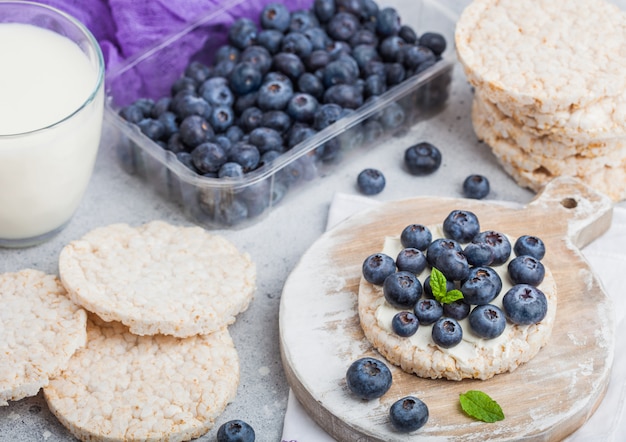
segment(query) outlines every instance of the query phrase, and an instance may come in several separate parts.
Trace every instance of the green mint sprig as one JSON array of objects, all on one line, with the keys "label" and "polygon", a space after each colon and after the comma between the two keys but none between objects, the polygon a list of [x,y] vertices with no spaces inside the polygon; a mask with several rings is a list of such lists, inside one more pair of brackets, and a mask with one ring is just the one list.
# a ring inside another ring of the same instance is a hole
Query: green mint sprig
[{"label": "green mint sprig", "polygon": [[447,292],[446,278],[441,271],[432,266],[430,278],[430,285],[434,298],[439,302],[443,304],[449,304],[458,300],[463,299],[463,295],[461,291],[456,289]]},{"label": "green mint sprig", "polygon": [[484,392],[476,390],[470,390],[465,393],[460,393],[460,403],[463,410],[466,413],[471,417],[481,421],[491,423],[502,420],[505,418],[504,414],[499,404]]}]

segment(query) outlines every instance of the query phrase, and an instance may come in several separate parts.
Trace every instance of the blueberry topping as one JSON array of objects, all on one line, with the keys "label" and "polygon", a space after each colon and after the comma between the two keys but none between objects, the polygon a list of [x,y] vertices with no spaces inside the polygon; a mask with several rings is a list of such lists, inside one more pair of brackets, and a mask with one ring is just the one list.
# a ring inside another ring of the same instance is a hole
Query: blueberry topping
[{"label": "blueberry topping", "polygon": [[420,282],[414,274],[406,271],[398,271],[386,277],[383,283],[383,294],[387,302],[394,307],[401,309],[412,309],[422,294],[422,286]]},{"label": "blueberry topping", "polygon": [[412,432],[419,429],[425,425],[429,416],[428,406],[418,398],[411,396],[407,396],[396,401],[390,408],[389,417],[391,423],[395,430],[404,433]]},{"label": "blueberry topping", "polygon": [[357,177],[357,186],[360,192],[365,195],[374,195],[382,192],[385,186],[386,182],[385,178],[383,174],[380,170],[372,168],[367,168],[360,172]]},{"label": "blueberry topping", "polygon": [[520,255],[511,260],[508,265],[508,273],[511,280],[514,284],[527,284],[537,286],[543,281],[545,274],[545,268],[539,260],[529,255]]},{"label": "blueberry topping", "polygon": [[392,382],[392,376],[388,367],[381,361],[377,359],[369,357],[364,357],[353,362],[348,369],[346,375],[347,386],[352,393],[361,399],[368,400],[379,398],[385,394],[391,386]]},{"label": "blueberry topping", "polygon": [[443,225],[443,229],[445,236],[461,243],[469,243],[480,231],[480,226],[478,218],[474,213],[466,210],[453,210],[444,220]]},{"label": "blueberry topping", "polygon": [[484,305],[478,305],[472,310],[469,316],[469,320],[470,326],[473,332],[480,337],[486,339],[492,339],[501,335],[506,327],[506,319],[504,314],[501,309],[496,306],[489,304]]},{"label": "blueberry topping", "polygon": [[396,265],[394,259],[383,253],[376,253],[367,257],[362,264],[362,273],[365,279],[369,282],[376,285],[382,285],[386,278],[390,275],[396,272]]},{"label": "blueberry topping", "polygon": [[400,236],[400,240],[403,247],[408,248],[416,248],[420,250],[425,251],[432,241],[432,234],[426,226],[419,224],[410,224],[403,229]]},{"label": "blueberry topping", "polygon": [[396,313],[392,319],[392,328],[395,333],[399,336],[404,337],[409,337],[413,335],[417,332],[419,326],[419,322],[417,318],[414,313],[407,311],[402,311],[397,313]]},{"label": "blueberry topping", "polygon": [[429,298],[425,298],[418,301],[414,308],[414,312],[419,321],[420,324],[425,325],[433,324],[435,322],[443,315],[443,308],[441,304],[434,299]]},{"label": "blueberry topping", "polygon": [[453,302],[444,304],[443,307],[443,312],[444,316],[458,320],[461,320],[467,317],[469,314],[471,307],[465,300],[461,299]]},{"label": "blueberry topping", "polygon": [[548,304],[546,296],[541,290],[534,286],[526,284],[518,284],[509,289],[503,298],[503,307],[507,318],[514,324],[526,325],[538,323],[544,319],[547,313]]},{"label": "blueberry topping", "polygon": [[454,281],[458,281],[466,279],[469,273],[469,265],[465,256],[463,253],[457,250],[443,250],[437,256],[432,266],[435,267],[442,272],[447,279]]},{"label": "blueberry topping", "polygon": [[426,250],[426,255],[428,263],[433,267],[437,267],[437,261],[438,257],[442,255],[446,251],[453,251],[462,252],[463,250],[460,244],[456,241],[452,239],[441,238],[437,238],[431,242],[428,246]]},{"label": "blueberry topping", "polygon": [[495,266],[503,264],[508,260],[511,253],[511,246],[510,242],[506,236],[499,232],[491,230],[479,233],[471,242],[480,243],[484,243],[492,247],[494,252],[494,259],[492,263]]},{"label": "blueberry topping", "polygon": [[496,298],[502,289],[502,281],[497,272],[490,267],[472,267],[469,272],[467,279],[461,285],[460,289],[463,294],[465,301],[470,304],[481,305],[488,304]]},{"label": "blueberry topping", "polygon": [[449,317],[441,317],[432,325],[432,338],[434,343],[440,347],[445,348],[450,348],[455,346],[461,342],[463,335],[461,326],[456,319]]},{"label": "blueberry topping", "polygon": [[493,248],[489,245],[485,243],[470,243],[465,246],[463,251],[464,255],[465,255],[470,266],[487,266],[491,265],[494,259],[495,255]]},{"label": "blueberry topping", "polygon": [[396,258],[396,265],[398,270],[411,272],[418,275],[427,267],[427,261],[424,253],[420,250],[416,248],[405,248],[401,250]]},{"label": "blueberry topping", "polygon": [[520,255],[529,255],[539,260],[543,259],[545,255],[546,250],[544,242],[540,238],[536,236],[528,235],[523,235],[516,239],[514,246],[514,253],[519,256]]}]

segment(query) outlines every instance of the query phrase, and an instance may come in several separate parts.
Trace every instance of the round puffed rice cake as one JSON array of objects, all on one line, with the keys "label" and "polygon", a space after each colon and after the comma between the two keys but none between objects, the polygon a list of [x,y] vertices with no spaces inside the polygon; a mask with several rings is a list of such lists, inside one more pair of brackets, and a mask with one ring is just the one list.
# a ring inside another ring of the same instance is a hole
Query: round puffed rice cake
[{"label": "round puffed rice cake", "polygon": [[59,259],[60,277],[70,296],[75,302],[107,321],[118,321],[128,326],[131,333],[139,335],[165,334],[181,337],[210,333],[234,322],[237,314],[247,309],[256,288],[256,268],[247,253],[240,253],[232,243],[220,236],[211,234],[199,227],[174,226],[161,221],[153,221],[137,227],[120,223],[95,229],[79,240],[73,241],[62,249]]},{"label": "round puffed rice cake", "polygon": [[492,103],[505,104],[525,115],[541,114],[547,117],[562,111],[570,112],[605,98],[618,96],[626,93],[626,35],[626,14],[615,5],[603,0],[474,0],[461,14],[455,28],[455,41],[458,57],[471,84],[482,91]]},{"label": "round puffed rice cake", "polygon": [[[459,321],[463,329],[464,341],[449,349],[440,348],[432,340],[431,335],[432,325],[420,325],[416,333],[409,338],[399,336],[391,329],[391,320],[394,314],[400,311],[389,305],[386,301],[381,287],[368,282],[362,277],[360,282],[358,296],[358,310],[361,327],[366,337],[373,347],[391,363],[398,366],[408,373],[413,373],[420,377],[435,379],[443,378],[451,380],[474,379],[486,380],[498,374],[515,370],[519,365],[530,361],[549,340],[556,317],[557,301],[556,283],[550,271],[546,267],[546,274],[542,283],[539,287],[548,300],[548,311],[546,316],[540,323],[523,326],[508,323],[503,334],[492,340],[473,338],[467,319]],[[507,278],[502,277],[503,289],[492,304],[501,307],[501,299],[511,286]],[[429,273],[426,269],[417,277],[422,283]],[[507,262],[500,267],[506,269]],[[401,245],[393,249],[401,250]],[[400,243],[398,238],[395,242]]]},{"label": "round puffed rice cake", "polygon": [[204,435],[214,424],[216,419],[235,396],[239,381],[239,360],[234,344],[226,328],[207,335],[179,338],[164,335],[150,336],[139,336],[132,334],[120,322],[106,322],[91,314],[87,326],[88,335],[86,347],[76,353],[65,370],[44,388],[44,396],[51,411],[74,436],[83,441],[184,441]]},{"label": "round puffed rice cake", "polygon": [[67,366],[68,362],[77,349],[85,345],[86,339],[86,312],[68,298],[66,292],[57,277],[33,269],[26,269],[15,273],[7,273],[0,275],[0,405],[7,406],[8,402],[36,395],[40,389],[48,384],[50,378],[56,375]]}]

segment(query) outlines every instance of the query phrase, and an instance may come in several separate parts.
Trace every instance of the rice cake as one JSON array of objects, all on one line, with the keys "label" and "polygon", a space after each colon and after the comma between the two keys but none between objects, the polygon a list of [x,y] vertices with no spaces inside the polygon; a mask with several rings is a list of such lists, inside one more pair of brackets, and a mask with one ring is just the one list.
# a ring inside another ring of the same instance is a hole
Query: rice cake
[{"label": "rice cake", "polygon": [[13,401],[34,395],[65,367],[76,350],[85,345],[86,339],[86,312],[69,299],[65,290],[56,276],[46,274],[38,270],[27,269],[14,273],[0,274],[0,356],[0,405],[8,405],[8,401]]},{"label": "rice cake", "polygon": [[116,224],[95,229],[79,240],[72,241],[62,249],[59,259],[60,277],[70,296],[75,302],[107,321],[118,321],[128,326],[131,333],[139,335],[165,334],[182,337],[211,333],[233,323],[237,314],[247,309],[256,288],[256,268],[247,253],[240,253],[232,243],[220,236],[211,234],[199,227],[174,226],[161,221],[153,221],[134,228],[126,224]]},{"label": "rice cake", "polygon": [[179,338],[164,335],[150,336],[136,336],[119,322],[105,322],[91,314],[87,324],[88,336],[86,347],[76,353],[65,370],[44,388],[44,396],[51,411],[74,436],[84,441],[184,441],[204,435],[214,424],[216,419],[235,396],[239,381],[239,360],[234,344],[226,327],[208,335]]},{"label": "rice cake", "polygon": [[[358,295],[358,310],[361,327],[368,341],[390,362],[419,377],[436,379],[443,378],[451,380],[474,379],[486,380],[498,374],[514,370],[521,364],[530,361],[548,341],[555,321],[557,305],[557,297],[556,284],[550,271],[547,267],[543,282],[538,286],[548,299],[548,309],[546,317],[540,323],[523,326],[508,322],[504,332],[499,337],[492,339],[482,339],[472,333],[467,318],[459,322],[463,330],[463,340],[454,347],[447,349],[441,348],[432,341],[431,335],[432,325],[420,324],[416,333],[410,337],[401,337],[394,333],[391,327],[391,319],[399,310],[388,304],[383,295],[382,287],[369,283],[361,276]],[[507,263],[493,268],[500,273],[503,285],[499,295],[491,304],[502,307],[502,298],[511,285],[506,274]],[[385,238],[384,254],[396,257],[402,248],[398,237]],[[443,237],[441,226],[429,226],[434,238]],[[417,276],[422,283],[429,274],[429,267]],[[515,239],[510,238],[512,245]]]}]

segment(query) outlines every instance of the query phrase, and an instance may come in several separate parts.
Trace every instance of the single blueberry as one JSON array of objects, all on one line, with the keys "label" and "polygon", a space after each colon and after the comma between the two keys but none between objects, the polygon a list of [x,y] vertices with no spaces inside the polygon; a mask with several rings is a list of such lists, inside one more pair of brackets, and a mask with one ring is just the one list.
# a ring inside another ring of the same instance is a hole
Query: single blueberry
[{"label": "single blueberry", "polygon": [[381,62],[381,58],[379,53],[376,47],[369,45],[362,44],[354,47],[352,52],[352,56],[356,62],[361,72],[365,72],[369,63],[376,62]]},{"label": "single blueberry", "polygon": [[540,238],[536,236],[530,235],[523,235],[519,237],[515,242],[513,250],[516,255],[529,255],[539,260],[543,259],[545,255],[546,250],[544,242]]},{"label": "single blueberry", "polygon": [[402,61],[406,68],[415,70],[419,68],[422,64],[429,63],[437,61],[432,51],[428,48],[424,46],[416,45],[408,45],[403,48]]},{"label": "single blueberry", "polygon": [[218,428],[217,437],[217,442],[255,442],[255,434],[254,430],[247,422],[240,420],[232,420],[223,424]]},{"label": "single blueberry", "polygon": [[[379,44],[379,40],[374,31],[363,28],[359,28],[349,40],[349,44],[354,48],[355,48],[361,45],[366,45],[371,46],[375,48]],[[353,53],[354,56],[354,50]]]},{"label": "single blueberry", "polygon": [[272,56],[268,50],[264,47],[259,45],[248,46],[241,54],[240,61],[242,63],[248,63],[250,64],[260,71],[262,75],[265,75],[270,69],[272,65]]},{"label": "single blueberry", "polygon": [[182,140],[180,136],[180,132],[176,132],[171,135],[168,139],[166,149],[176,154],[180,152],[187,152],[188,148]]},{"label": "single blueberry", "polygon": [[176,158],[185,166],[190,170],[196,173],[200,173],[199,172],[193,163],[193,159],[191,153],[183,151],[176,153]]},{"label": "single blueberry", "polygon": [[431,335],[434,343],[440,347],[445,348],[450,348],[455,346],[461,342],[463,335],[462,327],[456,319],[449,317],[440,317],[433,325]]},{"label": "single blueberry", "polygon": [[541,290],[534,286],[526,284],[518,284],[509,289],[502,299],[504,309],[506,316],[513,324],[526,325],[538,323],[544,319],[547,313],[548,305],[546,296]]},{"label": "single blueberry", "polygon": [[313,137],[317,132],[316,130],[305,124],[296,122],[289,131],[287,138],[287,147],[291,148],[299,144],[309,138]]},{"label": "single blueberry", "polygon": [[480,231],[480,226],[478,218],[473,212],[466,210],[458,210],[458,209],[450,212],[443,222],[443,232],[446,237],[461,243],[469,243]]},{"label": "single blueberry", "polygon": [[442,250],[436,258],[433,267],[435,267],[442,272],[447,279],[455,281],[461,281],[467,278],[469,271],[469,265],[465,256],[462,252],[455,250]]},{"label": "single blueberry", "polygon": [[385,64],[385,76],[386,82],[389,87],[399,84],[404,81],[407,77],[406,69],[401,63],[393,62]]},{"label": "single blueberry", "polygon": [[440,256],[446,251],[453,251],[462,252],[462,246],[456,241],[451,239],[443,238],[437,238],[430,243],[427,247],[426,252],[427,259],[430,265],[436,267],[436,263],[439,256]]},{"label": "single blueberry", "polygon": [[319,27],[320,25],[318,20],[313,11],[304,9],[294,11],[291,15],[291,19],[289,27],[289,31],[296,32],[304,32],[306,29]]},{"label": "single blueberry", "polygon": [[462,320],[468,316],[471,308],[470,304],[461,299],[449,303],[443,304],[443,314],[448,317],[453,318],[457,320]]},{"label": "single blueberry", "polygon": [[272,129],[276,131],[280,134],[284,133],[288,131],[292,124],[292,120],[286,112],[279,110],[269,110],[271,111],[264,112],[262,118],[261,122],[261,126],[267,128]]},{"label": "single blueberry", "polygon": [[321,23],[326,23],[334,16],[336,11],[336,7],[335,0],[314,0],[312,8],[318,19]]},{"label": "single blueberry", "polygon": [[493,230],[490,230],[479,233],[471,242],[480,243],[485,243],[492,247],[494,251],[494,259],[491,265],[495,266],[503,264],[508,260],[511,253],[511,245],[509,239],[502,233]]},{"label": "single blueberry", "polygon": [[324,68],[322,81],[323,80],[324,87],[329,88],[334,85],[341,84],[352,84],[358,79],[358,68],[354,69],[346,59],[338,59],[333,61],[332,61]]},{"label": "single blueberry", "polygon": [[478,336],[485,339],[492,339],[498,337],[503,333],[506,326],[506,317],[502,310],[493,304],[477,305],[470,313],[468,318],[471,330]]},{"label": "single blueberry", "polygon": [[243,112],[239,118],[238,123],[239,126],[243,131],[248,133],[254,130],[255,128],[260,127],[263,116],[263,111],[256,107],[250,107],[243,111]]},{"label": "single blueberry", "polygon": [[409,337],[413,335],[417,332],[419,326],[419,322],[417,318],[414,313],[407,311],[403,311],[396,313],[392,319],[392,324],[391,322],[392,329],[398,336],[403,337]]},{"label": "single blueberry", "polygon": [[400,240],[403,247],[408,248],[415,248],[424,251],[426,250],[432,241],[432,233],[426,226],[419,224],[410,224],[403,229],[400,236]]},{"label": "single blueberry", "polygon": [[351,55],[352,49],[348,42],[340,41],[331,41],[325,48],[329,55],[331,60],[335,60],[342,56]]},{"label": "single blueberry", "polygon": [[160,140],[165,134],[165,126],[161,121],[150,118],[145,118],[136,124],[143,134],[149,138],[154,141]]},{"label": "single blueberry", "polygon": [[214,77],[229,77],[237,63],[229,60],[224,60],[214,65],[213,73]]},{"label": "single blueberry", "polygon": [[414,44],[418,42],[418,37],[416,33],[413,28],[408,25],[402,25],[398,31],[398,35],[406,42],[413,45]]},{"label": "single blueberry", "polygon": [[436,56],[440,56],[444,52],[446,48],[446,40],[444,36],[438,33],[432,32],[425,32],[420,36],[419,41],[420,45],[428,47]]},{"label": "single blueberry", "polygon": [[391,423],[395,430],[404,433],[415,431],[419,429],[425,425],[429,417],[429,413],[428,408],[425,403],[416,397],[412,396],[408,396],[400,399],[392,404],[389,413],[389,418]]},{"label": "single blueberry", "polygon": [[170,107],[173,98],[169,96],[165,96],[157,100],[152,110],[151,117],[154,118],[158,118],[162,113],[168,112],[172,110]]},{"label": "single blueberry", "polygon": [[326,26],[326,30],[328,34],[333,40],[340,41],[349,41],[360,27],[360,21],[354,14],[347,12],[338,12],[330,19]]},{"label": "single blueberry", "polygon": [[306,69],[301,58],[295,54],[286,52],[280,52],[273,56],[273,67],[275,70],[284,74],[293,81],[296,81],[299,76],[306,71]]},{"label": "single blueberry", "polygon": [[383,283],[383,294],[387,302],[396,308],[405,309],[413,308],[418,301],[422,294],[422,285],[414,274],[404,271],[398,271],[388,276]]},{"label": "single blueberry", "polygon": [[346,381],[348,389],[355,395],[361,399],[368,400],[379,398],[385,394],[391,386],[392,382],[392,374],[388,367],[380,360],[370,357],[364,357],[353,362],[349,367],[346,373]]},{"label": "single blueberry", "polygon": [[146,118],[143,111],[141,107],[132,104],[121,109],[119,113],[122,118],[131,123],[137,124],[142,120]]},{"label": "single blueberry", "polygon": [[231,142],[232,143],[234,143],[241,140],[244,135],[244,134],[243,130],[238,126],[234,125],[228,128],[226,132],[226,135]]},{"label": "single blueberry", "polygon": [[510,280],[515,284],[525,284],[537,286],[542,282],[545,276],[545,267],[539,260],[529,255],[520,255],[508,262],[508,272]]},{"label": "single blueberry", "polygon": [[385,7],[379,11],[377,18],[376,25],[376,30],[380,36],[389,36],[394,35],[398,33],[401,27],[401,20],[397,10],[391,7]]},{"label": "single blueberry", "polygon": [[363,124],[363,142],[369,145],[380,140],[385,132],[383,125],[378,121],[374,119],[370,119]]},{"label": "single blueberry", "polygon": [[366,168],[359,173],[357,177],[357,186],[360,192],[365,195],[375,195],[379,193],[384,189],[386,182],[384,175],[380,170],[372,168]]},{"label": "single blueberry", "polygon": [[239,18],[232,24],[228,30],[228,40],[232,46],[242,50],[255,43],[258,31],[255,23],[251,20],[247,18]]},{"label": "single blueberry", "polygon": [[493,268],[485,266],[486,267],[472,267],[470,270],[466,280],[462,283],[460,289],[463,294],[465,302],[475,305],[481,305],[488,304],[496,298],[502,289],[502,281],[499,275]]},{"label": "single blueberry", "polygon": [[208,119],[212,110],[211,105],[204,99],[188,92],[182,91],[174,96],[171,103],[172,110],[177,116],[180,121],[191,115],[197,115],[203,118]]},{"label": "single blueberry", "polygon": [[260,70],[250,62],[240,62],[234,68],[229,77],[229,85],[233,92],[239,95],[244,95],[257,90],[262,85],[263,76]]},{"label": "single blueberry", "polygon": [[325,91],[323,98],[324,103],[334,103],[344,108],[355,109],[359,108],[363,103],[363,96],[362,94],[355,85],[347,84],[337,84],[332,86]]},{"label": "single blueberry", "polygon": [[477,174],[474,174],[467,176],[463,183],[463,193],[465,197],[475,199],[482,199],[486,197],[489,193],[490,189],[490,185],[488,179],[482,175]]},{"label": "single blueberry", "polygon": [[325,88],[324,87],[321,80],[313,74],[309,72],[305,72],[299,77],[297,82],[298,90],[301,92],[312,95],[314,97],[318,100],[322,99]]},{"label": "single blueberry", "polygon": [[173,96],[177,94],[182,91],[186,91],[189,92],[194,93],[197,87],[197,81],[189,77],[183,76],[175,80],[170,89],[170,94]]},{"label": "single blueberry", "polygon": [[392,257],[383,253],[376,253],[367,257],[362,264],[362,274],[366,281],[376,285],[382,285],[388,276],[396,272],[396,264]]},{"label": "single blueberry", "polygon": [[213,108],[213,109],[209,118],[209,122],[213,128],[215,132],[221,133],[226,131],[229,127],[233,125],[235,118],[234,113],[231,107],[227,106],[217,106]]},{"label": "single blueberry", "polygon": [[425,298],[417,301],[414,307],[414,312],[418,319],[421,325],[427,325],[435,323],[443,314],[443,306],[439,302],[434,299],[429,298]]},{"label": "single blueberry", "polygon": [[203,63],[199,61],[191,61],[185,68],[184,75],[195,80],[199,84],[206,80],[211,74],[211,68]]},{"label": "single blueberry", "polygon": [[191,152],[193,161],[195,166],[200,172],[200,173],[217,172],[220,168],[227,160],[227,154],[221,146],[215,143],[205,142],[200,144]]},{"label": "single blueberry", "polygon": [[234,63],[238,63],[241,52],[238,48],[228,44],[226,44],[219,47],[215,53],[214,66],[223,61],[228,61]]},{"label": "single blueberry", "polygon": [[327,103],[319,106],[314,116],[314,121],[313,126],[317,131],[322,130],[329,126],[333,124],[341,118],[343,113],[343,108],[337,104]]},{"label": "single blueberry", "polygon": [[463,252],[467,259],[468,263],[472,266],[487,266],[491,265],[493,261],[495,256],[494,251],[492,247],[485,243],[469,243],[464,248]]},{"label": "single blueberry", "polygon": [[360,17],[361,11],[363,7],[363,0],[335,0],[336,6],[338,12],[348,12],[355,15],[355,16]]},{"label": "single blueberry", "polygon": [[434,173],[441,165],[442,158],[440,150],[432,144],[427,142],[421,142],[406,148],[404,156],[404,162],[408,170],[411,174],[420,176]]},{"label": "single blueberry", "polygon": [[378,50],[384,62],[395,62],[402,63],[404,55],[405,48],[407,47],[407,43],[400,37],[396,35],[391,35],[391,36],[384,38],[380,43]]},{"label": "single blueberry", "polygon": [[214,137],[214,132],[209,122],[205,119],[196,115],[187,116],[180,124],[179,129],[181,140],[191,149]]},{"label": "single blueberry", "polygon": [[325,50],[328,44],[332,41],[324,29],[315,27],[316,28],[309,28],[301,32],[308,38],[311,43],[313,51],[318,50]]},{"label": "single blueberry", "polygon": [[235,98],[235,102],[232,107],[236,115],[241,116],[245,110],[250,108],[257,107],[257,103],[259,94],[258,90],[244,95],[240,95]]},{"label": "single blueberry", "polygon": [[380,116],[380,121],[385,129],[386,130],[394,130],[399,128],[403,125],[406,120],[406,114],[404,110],[400,104],[396,102],[392,102],[385,106],[382,110]]},{"label": "single blueberry", "polygon": [[199,95],[210,104],[214,106],[232,106],[235,100],[233,93],[228,85],[228,80],[223,77],[212,77],[201,84],[198,89]]},{"label": "single blueberry", "polygon": [[256,146],[260,153],[263,154],[268,151],[273,150],[279,152],[284,152],[283,140],[279,132],[273,129],[266,127],[259,127],[250,132],[249,142],[255,146]]},{"label": "single blueberry", "polygon": [[265,29],[258,33],[257,40],[257,44],[265,48],[271,55],[278,53],[280,50],[284,34],[278,30],[272,29]]},{"label": "single blueberry", "polygon": [[165,139],[169,139],[173,134],[178,132],[179,129],[178,124],[177,116],[172,112],[167,111],[160,114],[156,119],[163,124],[164,132],[161,138]]},{"label": "single blueberry", "polygon": [[260,161],[260,153],[256,146],[242,142],[238,142],[228,152],[228,161],[239,163],[243,167],[244,172],[248,172],[257,168]]},{"label": "single blueberry", "polygon": [[292,96],[287,105],[286,112],[293,120],[298,122],[309,123],[313,122],[315,114],[319,105],[317,99],[311,95],[303,92],[298,92]]},{"label": "single blueberry", "polygon": [[220,168],[217,173],[218,178],[240,178],[244,176],[244,172],[242,167],[239,163],[231,162],[225,162]]},{"label": "single blueberry", "polygon": [[281,43],[281,51],[287,53],[292,53],[296,55],[301,58],[306,58],[312,53],[313,49],[313,44],[305,34],[301,32],[291,32],[285,35]]},{"label": "single blueberry", "polygon": [[371,31],[375,33],[375,23],[380,9],[376,0],[363,0],[361,5],[360,16],[365,27]]},{"label": "single blueberry", "polygon": [[325,50],[314,50],[304,61],[306,68],[309,72],[314,72],[325,67],[331,60],[330,54]]},{"label": "single blueberry", "polygon": [[285,5],[275,2],[269,4],[264,7],[261,13],[260,20],[261,26],[265,29],[275,29],[284,33],[289,27],[291,20],[291,14]]},{"label": "single blueberry", "polygon": [[427,261],[424,253],[420,250],[416,248],[403,248],[396,257],[396,263],[398,270],[404,271],[408,271],[414,274],[418,275],[427,267]]}]

